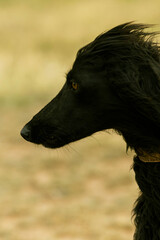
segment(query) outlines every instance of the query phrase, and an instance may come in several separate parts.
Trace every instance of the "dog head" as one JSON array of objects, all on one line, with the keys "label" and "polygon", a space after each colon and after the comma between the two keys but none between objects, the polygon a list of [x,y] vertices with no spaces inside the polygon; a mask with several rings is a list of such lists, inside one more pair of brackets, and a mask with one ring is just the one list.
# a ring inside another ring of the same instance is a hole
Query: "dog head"
[{"label": "dog head", "polygon": [[85,137],[102,130],[113,128],[124,137],[128,146],[135,149],[142,148],[142,149],[160,146],[159,136],[160,128],[160,102],[159,98],[160,88],[160,56],[158,46],[152,42],[151,38],[155,34],[143,32],[149,25],[144,25],[127,23],[116,27],[107,32],[100,35],[93,41],[78,51],[76,59],[71,70],[67,75],[65,84],[57,96],[38,113],[33,118],[30,122],[25,125],[20,134],[28,141],[43,145],[50,148],[56,148]]}]

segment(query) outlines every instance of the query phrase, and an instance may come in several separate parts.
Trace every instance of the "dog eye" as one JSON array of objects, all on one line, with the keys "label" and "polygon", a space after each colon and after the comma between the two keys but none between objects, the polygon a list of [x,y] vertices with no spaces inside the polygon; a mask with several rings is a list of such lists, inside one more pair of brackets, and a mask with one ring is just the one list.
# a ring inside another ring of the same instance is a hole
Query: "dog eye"
[{"label": "dog eye", "polygon": [[71,85],[74,90],[77,90],[78,88],[78,83],[74,82],[72,82]]}]

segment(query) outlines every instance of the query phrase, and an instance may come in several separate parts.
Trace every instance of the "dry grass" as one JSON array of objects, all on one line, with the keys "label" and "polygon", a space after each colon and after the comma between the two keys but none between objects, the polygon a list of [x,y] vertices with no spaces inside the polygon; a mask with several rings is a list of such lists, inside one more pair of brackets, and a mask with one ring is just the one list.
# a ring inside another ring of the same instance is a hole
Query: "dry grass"
[{"label": "dry grass", "polygon": [[57,1],[41,0],[8,0],[4,1],[0,0],[0,105],[1,109],[0,128],[1,137],[0,144],[0,220],[1,224],[0,231],[0,240],[90,240],[127,240],[132,238],[133,232],[133,225],[131,221],[130,213],[138,192],[130,166],[132,165],[131,156],[127,156],[125,152],[125,145],[119,136],[103,133],[97,135],[93,138],[89,138],[73,144],[63,149],[53,150],[47,150],[41,147],[37,147],[22,140],[19,135],[20,129],[31,117],[37,111],[56,94],[65,80],[64,75],[71,66],[78,48],[90,41],[98,34],[108,28],[120,23],[132,20],[148,23],[159,23],[160,19],[159,13],[160,5],[159,1],[137,1],[117,0],[111,1],[99,0],[88,1],[61,0]]}]

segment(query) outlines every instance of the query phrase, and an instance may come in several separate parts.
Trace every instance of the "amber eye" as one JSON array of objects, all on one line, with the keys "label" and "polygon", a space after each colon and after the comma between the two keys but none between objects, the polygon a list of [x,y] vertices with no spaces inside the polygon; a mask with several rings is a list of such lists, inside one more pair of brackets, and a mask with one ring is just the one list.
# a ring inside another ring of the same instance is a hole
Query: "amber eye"
[{"label": "amber eye", "polygon": [[72,82],[72,88],[75,90],[79,89],[78,88],[78,83],[74,82]]}]

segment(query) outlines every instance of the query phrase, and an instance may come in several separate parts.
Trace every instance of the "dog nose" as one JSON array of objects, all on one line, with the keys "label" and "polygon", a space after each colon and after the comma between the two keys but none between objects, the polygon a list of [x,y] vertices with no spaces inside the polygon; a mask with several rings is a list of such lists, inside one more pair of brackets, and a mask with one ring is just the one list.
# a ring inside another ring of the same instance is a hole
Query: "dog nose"
[{"label": "dog nose", "polygon": [[31,141],[31,130],[29,126],[27,125],[25,125],[21,131],[20,133],[23,138],[28,141]]}]

